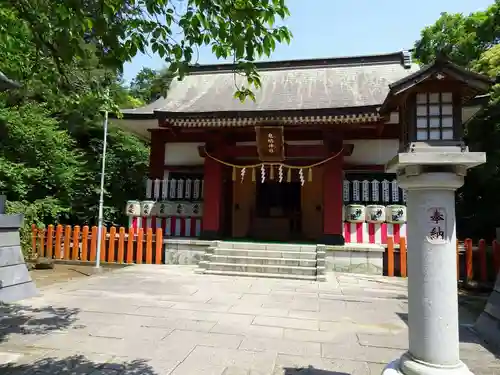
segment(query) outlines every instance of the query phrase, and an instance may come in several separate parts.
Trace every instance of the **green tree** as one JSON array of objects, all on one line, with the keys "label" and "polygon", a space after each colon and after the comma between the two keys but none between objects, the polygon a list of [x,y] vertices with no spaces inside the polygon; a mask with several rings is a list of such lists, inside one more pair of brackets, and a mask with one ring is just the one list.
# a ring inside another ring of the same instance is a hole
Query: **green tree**
[{"label": "green tree", "polygon": [[[14,12],[0,7],[0,69],[22,82],[22,89],[5,92],[0,95],[0,194],[7,194],[9,211],[24,213],[26,226],[22,231],[24,244],[29,243],[29,228],[31,224],[56,223],[90,224],[95,223],[98,194],[103,131],[102,126],[103,91],[107,86],[112,93],[111,102],[119,106],[127,106],[132,99],[142,105],[142,101],[132,97],[126,88],[121,85],[120,75],[102,66],[96,56],[85,60],[77,60],[65,65],[63,78],[52,58],[39,53],[28,37],[30,31],[21,20],[17,19]],[[123,224],[122,210],[127,199],[141,196],[138,192],[143,190],[143,181],[148,161],[148,146],[134,136],[112,127],[109,132],[108,171],[106,182],[106,222]]]},{"label": "green tree", "polygon": [[[51,0],[6,0],[1,4],[23,22],[30,31],[29,39],[41,54],[52,58],[61,74],[65,76],[65,67],[76,59],[88,60],[95,55],[104,66],[114,70],[121,70],[124,63],[134,57],[138,51],[158,53],[169,65],[170,71],[181,79],[196,55],[197,49],[202,46],[211,46],[213,53],[219,58],[232,58],[238,65],[238,70],[247,78],[248,86],[240,86],[235,95],[241,99],[254,96],[250,87],[260,87],[259,77],[253,62],[263,55],[270,55],[277,43],[290,41],[291,33],[285,26],[276,26],[276,19],[283,19],[290,14],[284,0],[189,0],[182,2],[171,0],[62,0],[55,2]],[[85,48],[89,44],[96,48]]]},{"label": "green tree", "polygon": [[[472,121],[468,122],[465,132],[466,141],[473,150],[487,152],[487,163],[469,171],[465,185],[457,193],[457,226],[460,237],[490,238],[494,237],[494,229],[500,226],[500,201],[497,196],[500,189],[500,131],[500,85],[496,84],[491,90],[489,104]],[[442,13],[436,23],[424,29],[421,34],[421,39],[415,43],[415,57],[422,63],[426,64],[433,61],[437,53],[441,53],[460,65],[494,78],[499,77],[500,73],[500,0],[496,1],[484,11],[473,12],[469,15]]]}]

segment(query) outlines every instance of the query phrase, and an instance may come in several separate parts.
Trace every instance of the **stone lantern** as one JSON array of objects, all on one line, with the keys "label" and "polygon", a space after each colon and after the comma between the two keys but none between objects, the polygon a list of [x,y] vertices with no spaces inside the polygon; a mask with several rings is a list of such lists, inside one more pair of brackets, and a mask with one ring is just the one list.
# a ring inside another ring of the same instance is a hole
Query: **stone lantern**
[{"label": "stone lantern", "polygon": [[398,108],[401,122],[400,151],[386,166],[387,172],[397,174],[399,185],[407,190],[408,226],[408,306],[409,350],[400,358],[390,363],[383,374],[427,375],[442,374],[470,374],[469,368],[459,359],[459,333],[457,287],[455,209],[455,191],[463,185],[467,169],[486,162],[485,152],[469,152],[462,138],[464,117],[465,104],[478,96],[488,92],[493,82],[488,78],[466,70],[442,58],[438,58],[434,63],[407,77],[390,85],[390,91],[380,111],[382,116]]}]

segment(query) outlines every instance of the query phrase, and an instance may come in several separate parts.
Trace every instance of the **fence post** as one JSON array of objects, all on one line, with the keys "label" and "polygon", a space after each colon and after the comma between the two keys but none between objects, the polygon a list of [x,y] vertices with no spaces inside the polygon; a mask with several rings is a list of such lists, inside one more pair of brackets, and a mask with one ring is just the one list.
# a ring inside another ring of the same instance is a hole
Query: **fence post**
[{"label": "fence post", "polygon": [[89,261],[94,262],[95,262],[96,258],[97,242],[97,227],[95,226],[93,226],[91,230],[91,242],[90,257]]},{"label": "fence post", "polygon": [[133,259],[134,241],[135,235],[133,226],[129,228],[127,247],[126,262],[127,263],[133,263]]},{"label": "fence post", "polygon": [[80,233],[80,225],[79,227],[78,225],[74,227],[73,232],[73,245],[71,255],[72,260],[77,260],[79,259],[80,245],[79,247]]},{"label": "fence post", "polygon": [[55,240],[54,257],[56,259],[61,259],[62,241],[62,237],[63,229],[62,225],[58,224],[56,228]]},{"label": "fence post", "polygon": [[479,247],[478,251],[479,253],[480,273],[480,278],[482,282],[486,282],[488,277],[487,266],[486,245],[485,239],[481,239],[479,242]]},{"label": "fence post", "polygon": [[115,262],[115,252],[116,232],[116,227],[112,226],[110,229],[109,239],[108,252],[108,262],[111,263]]},{"label": "fence post", "polygon": [[70,252],[71,232],[71,227],[72,226],[68,225],[65,227],[64,238],[64,245],[63,256],[65,260],[69,260],[70,258]]},{"label": "fence post", "polygon": [[41,257],[44,257],[45,255],[45,241],[46,229],[42,229],[38,231],[39,243],[39,253]]},{"label": "fence post", "polygon": [[465,246],[466,253],[465,254],[465,262],[466,278],[466,282],[470,282],[473,278],[473,254],[472,243],[472,239],[468,238],[469,239],[466,239],[464,244]]},{"label": "fence post", "polygon": [[107,228],[104,226],[102,226],[101,248],[100,256],[100,260],[101,262],[105,262],[106,260],[106,256],[107,252],[106,248],[107,238],[106,233],[107,235]]},{"label": "fence post", "polygon": [[120,227],[119,232],[118,250],[117,253],[117,262],[119,263],[123,263],[124,261],[124,255],[125,235],[125,229],[124,227]]},{"label": "fence post", "polygon": [[37,250],[37,232],[38,230],[35,224],[32,224],[32,253],[40,255]]},{"label": "fence post", "polygon": [[157,264],[161,264],[162,262],[162,255],[163,243],[162,228],[160,227],[161,228],[157,228],[156,233],[155,243],[156,247],[155,258],[155,263]]},{"label": "fence post", "polygon": [[48,224],[46,243],[46,253],[45,255],[46,257],[51,259],[53,256],[53,243],[54,227],[51,223],[49,226]]},{"label": "fence post", "polygon": [[400,241],[400,267],[401,277],[406,278],[407,276],[407,253],[406,238],[401,236]]},{"label": "fence post", "polygon": [[143,259],[143,241],[144,231],[142,227],[138,229],[137,241],[136,250],[137,248],[136,255],[136,264],[141,264]]},{"label": "fence post", "polygon": [[391,236],[387,238],[387,256],[388,272],[388,276],[394,276],[394,240],[392,236]]},{"label": "fence post", "polygon": [[81,253],[81,257],[82,261],[87,261],[88,259],[88,244],[89,228],[86,224],[83,228],[82,233],[82,240]]},{"label": "fence post", "polygon": [[147,230],[146,241],[146,263],[148,264],[152,264],[152,247],[153,233],[152,228],[148,228]]}]

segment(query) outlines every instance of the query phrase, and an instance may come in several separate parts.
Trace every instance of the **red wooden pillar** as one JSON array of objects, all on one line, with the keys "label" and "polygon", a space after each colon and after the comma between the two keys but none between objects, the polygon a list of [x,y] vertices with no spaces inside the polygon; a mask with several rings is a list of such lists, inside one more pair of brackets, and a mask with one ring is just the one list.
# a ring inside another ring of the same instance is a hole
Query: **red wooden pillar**
[{"label": "red wooden pillar", "polygon": [[323,236],[322,243],[330,245],[344,245],[342,212],[343,202],[342,198],[343,182],[343,156],[339,155],[334,159],[327,162],[324,167],[325,168],[323,178]]},{"label": "red wooden pillar", "polygon": [[166,138],[164,135],[163,129],[152,129],[150,132],[151,137],[150,148],[149,171],[149,179],[163,179],[164,175],[165,158],[166,142]]},{"label": "red wooden pillar", "polygon": [[203,196],[204,205],[203,209],[202,226],[202,230],[200,238],[208,240],[215,240],[220,238],[221,233],[220,229],[221,219],[221,206],[223,182],[223,165],[220,163],[207,156],[206,155],[204,163],[204,173]]}]

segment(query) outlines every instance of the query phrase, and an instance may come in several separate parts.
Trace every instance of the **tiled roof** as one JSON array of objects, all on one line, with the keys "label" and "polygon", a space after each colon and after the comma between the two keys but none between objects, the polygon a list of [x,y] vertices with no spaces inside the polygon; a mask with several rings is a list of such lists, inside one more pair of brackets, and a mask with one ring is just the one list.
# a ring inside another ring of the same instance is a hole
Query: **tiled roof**
[{"label": "tiled roof", "polygon": [[162,98],[146,107],[133,110],[127,110],[123,113],[146,113],[155,110],[170,113],[200,114],[206,112],[245,112],[301,110],[311,110],[332,108],[363,107],[381,105],[389,91],[389,84],[418,71],[419,67],[414,64],[404,67],[403,62],[403,54],[399,52],[394,54],[355,57],[258,63],[257,68],[260,74],[262,87],[258,90],[254,90],[256,97],[255,103],[249,99],[242,103],[233,97],[237,83],[244,83],[244,78],[234,74],[232,66],[227,64],[195,67],[193,72],[181,81],[173,80],[166,99]]}]

